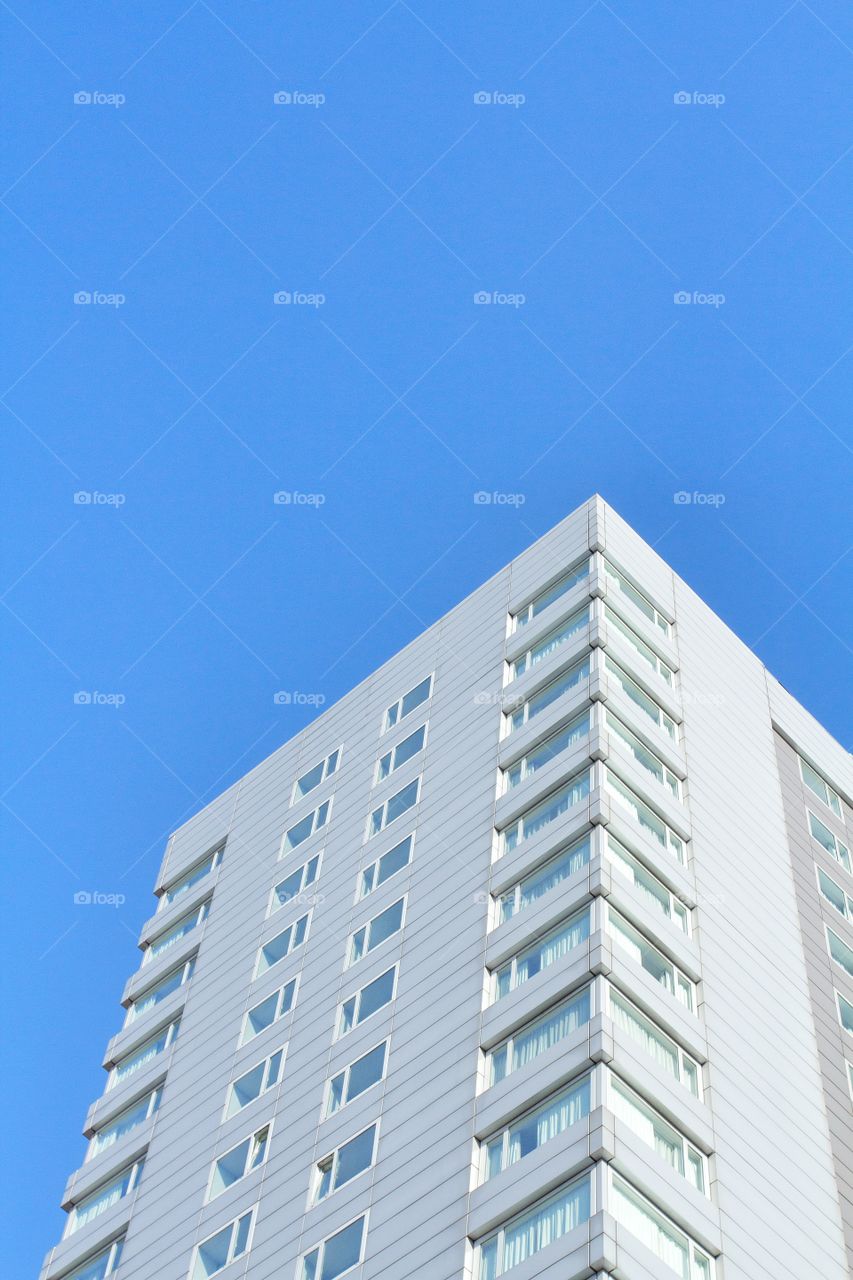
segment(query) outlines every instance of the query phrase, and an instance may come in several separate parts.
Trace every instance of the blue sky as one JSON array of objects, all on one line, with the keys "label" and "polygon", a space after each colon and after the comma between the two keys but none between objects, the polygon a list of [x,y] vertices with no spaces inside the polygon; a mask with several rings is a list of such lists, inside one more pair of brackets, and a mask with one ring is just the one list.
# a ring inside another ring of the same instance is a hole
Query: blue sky
[{"label": "blue sky", "polygon": [[[5,799],[7,995],[7,1203],[16,1209],[4,1250],[8,1275],[32,1274],[61,1231],[60,1191],[83,1156],[82,1118],[103,1085],[100,1052],[120,1023],[118,1002],[169,830],[309,721],[311,707],[274,703],[277,689],[319,693],[329,704],[597,489],[642,533],[842,742],[849,742],[850,665],[851,75],[851,11],[835,0],[684,6],[578,0],[532,5],[366,0],[357,5],[189,2],[85,6],[13,0],[0,13],[7,56],[2,225],[10,295],[2,363],[6,458],[4,599],[9,644]],[[122,907],[75,906],[79,890],[124,895]],[[518,495],[514,502],[474,503],[474,493]],[[675,503],[678,492],[718,495],[713,502]],[[276,504],[275,493],[310,497]]]}]

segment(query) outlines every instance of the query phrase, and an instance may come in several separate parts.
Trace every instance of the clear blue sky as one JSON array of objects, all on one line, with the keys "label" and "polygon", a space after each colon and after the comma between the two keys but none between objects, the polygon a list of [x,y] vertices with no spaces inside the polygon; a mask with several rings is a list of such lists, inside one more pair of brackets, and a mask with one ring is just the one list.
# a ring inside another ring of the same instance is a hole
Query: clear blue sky
[{"label": "clear blue sky", "polygon": [[[836,736],[849,742],[850,643],[851,110],[853,23],[842,0],[725,2],[712,6],[566,0],[517,5],[441,0],[296,5],[151,0],[143,6],[10,1],[0,12],[7,61],[2,225],[9,287],[2,364],[6,450],[4,598],[9,641],[4,833],[7,1020],[6,1206],[15,1212],[3,1244],[6,1275],[31,1276],[61,1231],[60,1190],[85,1153],[79,1126],[104,1082],[99,1055],[120,1022],[119,1002],[168,831],[310,720],[312,707],[274,704],[277,689],[320,693],[329,704],[597,489],[636,527]],[[124,894],[122,907],[74,906],[79,890]],[[524,505],[474,503],[475,491],[523,495]],[[277,491],[323,496],[323,504],[274,504]],[[723,504],[674,503],[674,492],[724,495]],[[124,700],[74,704],[81,690]],[[74,503],[75,492],[121,499]]]}]

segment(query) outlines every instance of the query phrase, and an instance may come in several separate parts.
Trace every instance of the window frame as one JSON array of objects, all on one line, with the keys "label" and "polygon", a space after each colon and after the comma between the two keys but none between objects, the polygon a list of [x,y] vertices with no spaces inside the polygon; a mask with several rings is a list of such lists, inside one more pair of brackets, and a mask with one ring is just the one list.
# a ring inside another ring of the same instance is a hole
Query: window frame
[{"label": "window frame", "polygon": [[[323,1267],[326,1247],[329,1242],[359,1222],[362,1224],[358,1259],[344,1270],[338,1273],[334,1280],[351,1272],[364,1261],[368,1234],[370,1210],[368,1209],[347,1221],[301,1255],[298,1265],[297,1280],[323,1280]],[[307,1265],[308,1258],[313,1254],[317,1254],[313,1270],[309,1273]]]},{"label": "window frame", "polygon": [[[313,913],[313,908],[297,919],[290,922],[286,927],[270,937],[259,945],[252,977],[252,981],[256,981],[286,959],[308,941]],[[287,949],[272,961],[267,960],[265,956],[267,948],[288,934]]]},{"label": "window frame", "polygon": [[[554,1018],[570,1005],[582,1002],[585,996],[588,1009],[588,1017],[574,1028],[567,1035],[584,1026],[588,1026],[596,1012],[597,999],[594,981],[590,978],[566,995],[562,996],[539,1014],[521,1023],[485,1052],[485,1089],[501,1083],[549,1050],[553,1045],[538,1052],[519,1066],[513,1066],[517,1039]],[[506,1052],[506,1067],[500,1079],[496,1079],[495,1060],[499,1052]],[[562,1041],[556,1040],[555,1045]]]},{"label": "window frame", "polygon": [[[612,768],[609,759],[605,766],[604,777],[604,790],[607,795],[612,797],[615,791],[617,805],[622,812],[629,811],[633,821],[641,831],[649,832],[648,839],[653,840],[682,866],[688,866],[687,841],[675,832],[656,810],[639,796]],[[655,830],[653,823],[643,822],[639,815],[643,810],[663,828],[663,840],[654,834]]]},{"label": "window frame", "polygon": [[[146,1157],[143,1155],[130,1162],[120,1166],[73,1204],[66,1221],[63,1233],[63,1239],[67,1239],[79,1230],[88,1226],[115,1205],[131,1196],[137,1189]],[[128,1180],[126,1189],[115,1199],[103,1206],[82,1222],[78,1222],[80,1211],[85,1209],[90,1203],[97,1203],[98,1199],[108,1193],[113,1186],[122,1182],[126,1176]]]},{"label": "window frame", "polygon": [[[587,800],[593,787],[593,766],[589,762],[559,786],[553,788],[544,796],[526,809],[511,822],[499,830],[498,847],[498,858],[503,857],[515,851],[528,840],[533,838],[565,814]],[[575,791],[582,779],[585,783],[585,788],[578,797],[530,833],[526,833],[526,824],[542,810],[547,811],[548,807],[559,803],[563,795],[570,795]]]},{"label": "window frame", "polygon": [[[335,1030],[334,1041],[336,1042],[369,1019],[382,1009],[393,1003],[397,996],[397,987],[399,975],[399,961],[396,961],[393,965],[365,983],[349,996],[338,1003],[335,1016]],[[391,993],[387,1001],[362,1018],[360,1014],[364,993],[369,987],[387,977],[389,973],[393,974],[392,980]],[[354,1002],[353,1019],[349,1026],[344,1027],[344,1012],[346,1007],[351,1001]]]},{"label": "window frame", "polygon": [[[844,996],[835,986],[833,989],[835,994],[838,1019],[842,1030],[853,1037],[853,1003]],[[843,1005],[846,1005],[850,1009],[849,1026],[845,1025],[843,1010]]]},{"label": "window frame", "polygon": [[[631,920],[624,913],[607,902],[605,908],[604,930],[615,950],[640,967],[654,981],[674,998],[693,1015],[697,1016],[698,1000],[698,983],[686,973]],[[620,934],[610,926],[613,916],[626,932],[636,934],[639,939],[638,947],[648,948],[671,972],[671,986],[665,981],[659,979],[640,961],[635,960],[626,947],[620,945]],[[679,991],[683,991],[688,998],[682,999]]]},{"label": "window frame", "polygon": [[[352,1183],[375,1167],[377,1161],[380,1123],[379,1117],[340,1143],[324,1156],[314,1161],[311,1173],[308,1202],[308,1209],[327,1202],[339,1189]],[[341,1154],[346,1148],[373,1130],[369,1162],[361,1169],[342,1182],[335,1181],[339,1172]],[[320,1194],[325,1174],[324,1166],[328,1164],[331,1172],[329,1188],[324,1194]]]},{"label": "window frame", "polygon": [[[594,930],[593,902],[586,902],[542,933],[530,940],[488,974],[490,1006],[507,997],[588,942],[591,934]],[[569,949],[547,963],[541,961],[538,969],[534,974],[518,979],[519,966],[537,953],[541,953],[546,946],[561,935],[571,931],[585,918],[586,930]],[[505,991],[501,992],[502,976],[509,973],[509,985]]]},{"label": "window frame", "polygon": [[[657,902],[662,915],[672,923],[687,937],[692,936],[692,911],[674,891],[618,838],[606,830],[604,844],[604,853],[607,860],[616,871],[618,877],[633,886],[644,902],[650,898]],[[664,910],[659,898],[639,885],[636,876],[629,876],[625,870],[623,859],[635,864],[642,874],[649,877],[669,899],[668,910]]]},{"label": "window frame", "polygon": [[[282,837],[279,860],[287,856],[329,825],[334,797],[332,794],[314,809],[305,815],[285,831]],[[299,828],[310,820],[310,829],[294,843],[290,842],[292,833]]]},{"label": "window frame", "polygon": [[[853,896],[847,893],[843,886],[837,883],[819,863],[815,862],[815,867],[818,890],[821,897],[832,905],[839,915],[853,923]],[[839,907],[832,897],[827,894],[822,886],[822,880],[828,881],[838,891],[845,904],[843,909]]]},{"label": "window frame", "polygon": [[653,603],[651,599],[635,584],[630,575],[621,570],[606,556],[602,556],[604,583],[612,581],[620,592],[637,607],[641,614],[654,624],[668,639],[672,639],[673,625]]},{"label": "window frame", "polygon": [[[635,1037],[618,1023],[613,1015],[613,1000],[622,1001],[629,1007],[630,1015],[641,1024],[645,1023],[652,1028],[653,1037],[658,1036],[674,1048],[677,1059],[677,1072],[673,1073],[663,1067],[659,1068],[683,1086],[692,1096],[702,1100],[705,1093],[702,1063],[681,1046],[679,1042],[646,1013],[630,997],[608,980],[605,1007],[605,1012],[615,1027],[626,1035],[657,1065],[657,1061],[646,1051]],[[691,1078],[695,1079],[697,1087],[695,1091],[688,1082]],[[695,1071],[685,1070],[685,1060]]]},{"label": "window frame", "polygon": [[[274,989],[245,1012],[243,1019],[238,1047],[243,1047],[294,1010],[297,1001],[299,978],[297,974],[278,987]],[[258,1031],[253,1031],[251,1035],[246,1034],[247,1029],[250,1025],[249,1020],[252,1014],[263,1005],[273,998],[276,999],[276,1013],[272,1020]],[[289,988],[293,988],[290,1001],[286,1008],[282,1008],[284,997]]]},{"label": "window frame", "polygon": [[[839,967],[849,978],[853,979],[853,946],[847,942],[833,929],[828,924],[824,924],[827,948],[831,961]],[[833,952],[833,938],[841,950],[849,953],[850,967]]]},{"label": "window frame", "polygon": [[[100,1128],[95,1130],[90,1138],[84,1164],[112,1147],[129,1133],[147,1122],[157,1112],[162,1099],[163,1085],[162,1083],[144,1092],[134,1101],[129,1103]],[[126,1115],[139,1109],[143,1101],[146,1105],[145,1113],[141,1118],[106,1144],[97,1145],[102,1135],[112,1130]]]},{"label": "window frame", "polygon": [[[848,846],[814,813],[807,806],[807,827],[810,838],[823,849],[826,854],[831,857],[849,874],[853,875],[853,864]],[[816,824],[834,841],[832,850],[815,832],[812,823]]]},{"label": "window frame", "polygon": [[[587,1118],[595,1107],[598,1088],[595,1066],[588,1066],[579,1073],[550,1091],[545,1097],[516,1114],[506,1123],[479,1141],[477,1154],[478,1186],[483,1185],[504,1173],[534,1151],[538,1151],[581,1120]],[[532,1120],[540,1113],[546,1111],[559,1102],[563,1095],[573,1093],[583,1083],[587,1083],[588,1107],[581,1117],[544,1140],[514,1160],[508,1161],[513,1131],[520,1125]],[[501,1143],[500,1166],[495,1172],[489,1173],[489,1150],[499,1139]]]},{"label": "window frame", "polygon": [[621,616],[605,598],[603,602],[603,619],[605,624],[612,623],[616,629],[664,682],[671,689],[675,689],[675,672],[634,629]]},{"label": "window frame", "polygon": [[[390,1053],[390,1042],[391,1038],[389,1034],[337,1071],[326,1080],[321,1111],[321,1122],[338,1114],[352,1101],[363,1095],[378,1084],[382,1083],[386,1078]],[[384,1050],[381,1075],[353,1096],[347,1096],[353,1068],[380,1048]],[[332,1107],[335,1080],[342,1078],[341,1095],[342,1100],[336,1107]]]},{"label": "window frame", "polygon": [[[412,864],[414,852],[415,832],[413,831],[357,872],[356,897],[354,902],[359,903]],[[408,842],[407,860],[388,875],[382,878],[377,878],[381,873],[381,863]],[[373,881],[369,887],[365,887],[365,879],[370,871],[374,872]]]},{"label": "window frame", "polygon": [[[593,729],[593,709],[591,705],[586,707],[563,724],[547,734],[548,735],[529,747],[522,756],[500,770],[500,794],[507,794],[534,776],[554,760],[559,758],[563,753],[575,749],[578,743],[589,736]],[[572,734],[584,720],[586,724],[585,730],[571,737],[568,743],[549,755],[542,764],[530,766],[530,759],[548,748],[551,743],[567,734]]]},{"label": "window frame", "polygon": [[86,1271],[106,1256],[107,1262],[106,1269],[103,1273],[103,1280],[107,1280],[116,1274],[120,1262],[121,1254],[125,1240],[125,1233],[123,1233],[95,1252],[90,1254],[69,1272],[64,1273],[60,1280],[85,1280]]},{"label": "window frame", "polygon": [[[288,1043],[285,1042],[251,1065],[242,1070],[238,1076],[233,1076],[227,1085],[222,1124],[242,1112],[267,1093],[281,1084],[284,1074],[287,1056]],[[235,1087],[260,1067],[263,1068],[260,1089],[253,1097],[232,1109],[232,1099],[236,1098]],[[271,1067],[273,1060],[279,1055],[279,1061],[275,1070],[275,1076],[271,1079]]]},{"label": "window frame", "polygon": [[[493,897],[496,907],[496,916],[495,927],[514,918],[559,884],[577,874],[583,867],[588,866],[593,856],[591,831],[587,831],[584,835],[571,841],[528,872],[509,889]],[[566,857],[569,863],[574,860],[569,856],[581,846],[585,846],[586,856],[577,868],[558,878],[538,895],[526,903],[522,901],[524,886],[529,882],[535,882],[542,879],[548,871]],[[508,914],[504,914],[504,904],[511,899],[513,904],[512,909]]]},{"label": "window frame", "polygon": [[[588,650],[584,655],[570,663],[559,672],[528,695],[521,704],[510,711],[503,713],[502,739],[526,727],[544,711],[557,702],[567,693],[580,687],[584,680],[589,680],[592,672],[592,650]],[[545,701],[540,701],[543,696],[555,690]]]},{"label": "window frame", "polygon": [[[401,818],[406,813],[420,805],[421,793],[422,773],[415,778],[411,780],[392,795],[385,798],[378,807],[372,810],[367,819],[367,830],[365,840],[368,840],[379,834]],[[389,819],[387,815],[393,802],[405,793],[414,786],[414,800],[393,817]]]},{"label": "window frame", "polygon": [[[159,934],[152,937],[144,948],[142,960],[142,965],[148,964],[202,925],[208,917],[212,900],[209,896],[195,908],[182,916]],[[164,945],[160,945],[163,939],[169,938],[175,931],[181,928],[185,921],[195,916],[193,923],[186,929]]]},{"label": "window frame", "polygon": [[[295,779],[291,790],[290,807],[292,807],[310,794],[339,771],[343,753],[343,744],[340,745],[305,771]],[[321,775],[317,782],[313,783],[306,791],[298,792],[299,784],[319,767],[321,771]],[[329,761],[334,761],[330,768]]]},{"label": "window frame", "polygon": [[[386,709],[383,715],[381,734],[385,733],[399,724],[409,715],[419,707],[429,703],[433,695],[435,671],[434,670],[427,676],[420,680]],[[405,711],[401,710],[405,700],[418,690],[421,686],[429,681],[428,693],[416,703]]]},{"label": "window frame", "polygon": [[[646,1212],[653,1221],[656,1217],[663,1225],[663,1230],[683,1239],[687,1247],[689,1280],[714,1280],[717,1274],[716,1261],[713,1255],[699,1245],[696,1240],[680,1227],[649,1198],[642,1193],[630,1182],[610,1166],[607,1166],[607,1207],[619,1227],[633,1236],[634,1232],[615,1212],[614,1182],[618,1182],[627,1188],[627,1200],[634,1196],[640,1203],[640,1212]],[[696,1252],[708,1261],[708,1271],[697,1268],[695,1258]],[[656,1251],[646,1246],[653,1255],[666,1265]],[[670,1268],[675,1276],[679,1275],[674,1269]]]},{"label": "window frame", "polygon": [[[657,700],[651,695],[614,659],[605,650],[604,659],[604,670],[606,675],[612,676],[626,698],[641,711],[676,745],[680,742],[680,727],[674,718],[667,713]],[[628,687],[632,687],[640,697],[635,697]],[[655,710],[650,710],[648,704]]]},{"label": "window frame", "polygon": [[[428,731],[429,721],[424,721],[421,725],[397,742],[378,758],[375,767],[373,783],[374,787],[387,780],[400,768],[404,767],[409,761],[414,759],[426,749],[428,738]],[[422,737],[420,745],[401,761],[398,761],[397,756],[400,749],[406,746],[420,733]],[[388,762],[387,770],[383,772],[383,765]]]},{"label": "window frame", "polygon": [[[404,893],[401,897],[389,904],[366,921],[348,936],[344,968],[350,968],[403,930],[406,924],[408,901],[408,894]],[[377,942],[372,942],[371,937],[375,923],[390,912],[401,906],[399,924],[391,933],[387,934]],[[360,933],[364,935],[362,949],[356,953],[356,939]]]},{"label": "window frame", "polygon": [[590,625],[592,618],[591,600],[574,610],[515,659],[508,663],[508,683],[518,679],[555,652],[577,634]]},{"label": "window frame", "polygon": [[490,1231],[474,1240],[474,1275],[477,1280],[484,1280],[486,1273],[483,1261],[483,1249],[494,1241],[496,1245],[495,1280],[512,1273],[515,1267],[503,1268],[503,1254],[507,1231],[520,1226],[528,1220],[533,1220],[553,1203],[557,1203],[576,1186],[586,1183],[589,1207],[588,1216],[579,1220],[578,1224],[559,1236],[554,1236],[548,1243],[530,1251],[517,1265],[522,1266],[530,1259],[553,1243],[591,1220],[597,1211],[595,1167],[593,1166],[570,1178],[512,1215]]},{"label": "window frame", "polygon": [[[180,1015],[174,1017],[165,1024],[148,1036],[123,1058],[116,1061],[111,1068],[108,1077],[105,1091],[109,1091],[121,1084],[138,1070],[145,1066],[147,1062],[164,1054],[173,1046],[178,1034],[180,1023]],[[157,1042],[161,1036],[165,1036],[163,1046],[148,1058],[142,1061],[122,1078],[118,1074],[124,1065],[135,1060],[149,1045]]]},{"label": "window frame", "polygon": [[[188,1280],[206,1280],[210,1277],[218,1274],[239,1259],[247,1257],[251,1250],[257,1216],[258,1203],[238,1215],[195,1245],[191,1258]],[[201,1272],[198,1268],[201,1250],[217,1237],[229,1230],[232,1234],[228,1245],[226,1261],[213,1272]],[[239,1239],[239,1226],[247,1216],[249,1220],[245,1244],[239,1253],[232,1252]]]},{"label": "window frame", "polygon": [[[798,752],[799,770],[802,783],[812,794],[819,798],[834,815],[843,822],[844,814],[839,795],[835,791],[829,784],[819,770],[810,764]],[[822,785],[826,794],[821,793],[812,782],[807,781],[805,772],[807,768]]]},{"label": "window frame", "polygon": [[[220,867],[227,842],[223,842],[194,863],[169,885],[164,885],[163,890],[158,899],[157,911],[165,910],[169,906],[182,894]],[[207,869],[196,874],[209,860],[210,865]]]},{"label": "window frame", "polygon": [[[151,984],[140,991],[138,995],[132,998],[127,1007],[124,1027],[129,1026],[156,1007],[161,1001],[188,985],[194,973],[197,957],[197,951],[180,963],[170,969]],[[179,972],[181,976],[180,982],[162,997],[145,1006],[145,1002],[149,1000]]]},{"label": "window frame", "polygon": [[[710,1181],[707,1156],[674,1124],[651,1103],[623,1079],[608,1065],[606,1073],[606,1078],[604,1106],[611,1111],[617,1120],[624,1124],[651,1150],[657,1150],[632,1124],[616,1111],[612,1101],[613,1094],[622,1090],[628,1095],[627,1102],[641,1113],[646,1112],[650,1113],[652,1124],[658,1123],[680,1143],[682,1169],[677,1168],[665,1161],[672,1170],[707,1198],[710,1198]],[[699,1167],[702,1186],[698,1185],[688,1172],[691,1164],[691,1157],[695,1157]]]},{"label": "window frame", "polygon": [[[683,801],[683,784],[681,779],[674,773],[660,756],[651,748],[617,715],[609,707],[605,704],[604,713],[604,728],[614,733],[617,739],[624,744],[637,766],[651,775],[660,786],[672,796],[679,803]],[[641,758],[643,752],[652,759],[651,765]],[[655,769],[656,764],[661,772]]]},{"label": "window frame", "polygon": [[520,610],[510,614],[509,634],[514,634],[528,624],[552,604],[561,599],[582,581],[590,579],[593,568],[593,553],[588,550],[548,584],[536,592]]},{"label": "window frame", "polygon": [[[208,1177],[205,1193],[204,1204],[210,1203],[226,1193],[257,1169],[262,1167],[268,1159],[274,1124],[273,1117],[258,1128],[249,1133],[213,1159]],[[243,1172],[231,1182],[217,1191],[212,1190],[217,1168],[221,1162],[240,1148],[245,1142],[247,1149]],[[262,1135],[263,1137],[262,1159],[253,1163],[251,1159],[255,1144]]]},{"label": "window frame", "polygon": [[[307,904],[300,901],[306,889],[318,881],[322,868],[322,862],[324,850],[320,850],[300,866],[291,871],[282,879],[272,887],[266,915],[268,918],[280,910],[297,902],[301,905]],[[283,901],[277,900],[278,893],[290,880],[299,876],[299,888],[295,894]],[[310,905],[314,905],[316,901],[316,895],[311,898]],[[313,875],[308,876],[313,867]]]}]

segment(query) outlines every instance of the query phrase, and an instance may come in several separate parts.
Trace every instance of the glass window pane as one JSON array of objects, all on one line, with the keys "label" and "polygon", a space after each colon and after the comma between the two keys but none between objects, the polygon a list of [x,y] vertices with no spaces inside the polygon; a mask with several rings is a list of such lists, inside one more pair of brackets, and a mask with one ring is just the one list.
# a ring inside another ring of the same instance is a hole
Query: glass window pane
[{"label": "glass window pane", "polygon": [[322,1267],[318,1280],[335,1280],[348,1269],[356,1265],[360,1258],[364,1223],[364,1218],[360,1218],[327,1240],[324,1245]]}]

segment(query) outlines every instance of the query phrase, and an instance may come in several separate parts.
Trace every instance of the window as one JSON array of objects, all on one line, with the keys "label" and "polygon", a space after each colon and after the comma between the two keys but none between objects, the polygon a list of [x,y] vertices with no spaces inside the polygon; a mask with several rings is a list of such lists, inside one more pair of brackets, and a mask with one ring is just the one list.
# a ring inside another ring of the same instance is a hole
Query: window
[{"label": "window", "polygon": [[62,1280],[105,1280],[115,1274],[119,1264],[124,1238],[116,1240],[95,1255],[86,1260],[71,1272],[64,1275]]},{"label": "window", "polygon": [[698,1063],[620,993],[611,987],[609,999],[610,1012],[614,1023],[648,1054],[654,1059],[658,1066],[673,1076],[696,1096],[700,1096],[700,1073]]},{"label": "window", "polygon": [[350,1064],[342,1071],[334,1076],[329,1082],[324,1115],[327,1117],[335,1113],[352,1100],[383,1079],[387,1061],[388,1043],[387,1039]]},{"label": "window", "polygon": [[357,900],[366,896],[410,863],[414,835],[409,835],[368,866],[360,873],[357,894]]},{"label": "window", "polygon": [[817,867],[818,886],[821,893],[835,908],[839,913],[849,919],[853,919],[853,900],[835,881],[830,878],[822,868]]},{"label": "window", "polygon": [[607,854],[615,870],[633,884],[641,896],[645,904],[660,912],[675,923],[687,935],[690,931],[689,921],[690,913],[687,907],[655,876],[636,858],[613,837],[608,833],[606,838]]},{"label": "window", "polygon": [[527,779],[562,753],[570,749],[590,732],[590,710],[586,711],[531,750],[503,773],[506,789],[511,789]]},{"label": "window", "polygon": [[376,783],[380,782],[412,758],[423,749],[426,737],[426,725],[424,724],[399,743],[391,750],[381,757],[378,763],[376,774]]},{"label": "window", "polygon": [[637,655],[645,662],[670,686],[674,686],[674,674],[671,668],[660,659],[657,655],[609,605],[605,604],[604,612],[607,622],[617,629],[632,647]]},{"label": "window", "polygon": [[663,711],[659,704],[639,687],[609,656],[605,656],[605,668],[613,676],[625,695],[659,727],[663,729],[673,741],[677,739],[676,723]]},{"label": "window", "polygon": [[481,1145],[482,1162],[481,1167],[482,1180],[486,1181],[551,1140],[589,1114],[591,1102],[591,1077],[587,1075],[563,1088],[551,1098],[514,1121],[502,1131]]},{"label": "window", "polygon": [[496,1084],[540,1055],[590,1021],[591,1011],[590,987],[586,987],[522,1028],[487,1054],[487,1077],[490,1084]]},{"label": "window", "polygon": [[432,675],[430,675],[413,688],[389,708],[385,713],[384,726],[384,731],[391,728],[431,697],[432,687]]},{"label": "window", "polygon": [[362,1260],[366,1229],[366,1216],[362,1216],[329,1237],[303,1257],[300,1280],[335,1280],[357,1265]]},{"label": "window", "polygon": [[229,1085],[224,1118],[229,1119],[278,1083],[281,1075],[285,1052],[284,1048],[278,1050],[252,1067]]},{"label": "window", "polygon": [[590,569],[590,558],[586,555],[583,560],[571,568],[548,587],[539,593],[521,610],[514,617],[515,628],[526,625],[546,608],[567,593],[576,585],[588,577]]},{"label": "window", "polygon": [[295,803],[313,790],[329,777],[337,771],[340,757],[340,749],[332,753],[298,778],[294,786],[291,803]]},{"label": "window", "polygon": [[614,1115],[625,1124],[663,1159],[682,1177],[687,1179],[695,1188],[704,1194],[708,1194],[704,1156],[679,1132],[617,1077],[611,1074],[609,1078],[609,1106]]},{"label": "window", "polygon": [[216,1274],[248,1251],[255,1209],[253,1208],[238,1218],[197,1246],[191,1273],[191,1280],[203,1280]]},{"label": "window", "polygon": [[396,820],[411,808],[418,802],[419,795],[420,777],[389,798],[371,814],[369,821],[368,836],[373,836]]},{"label": "window", "polygon": [[577,687],[581,682],[589,677],[590,669],[590,660],[587,656],[564,672],[531,697],[520,707],[505,718],[506,733],[516,730],[528,723],[565,693]]},{"label": "window", "polygon": [[165,1027],[134,1050],[126,1057],[117,1062],[110,1074],[107,1086],[108,1090],[122,1083],[134,1073],[171,1046],[178,1034],[179,1019],[175,1019]]},{"label": "window", "polygon": [[138,1184],[144,1162],[140,1159],[126,1168],[86,1196],[75,1205],[68,1218],[65,1235],[70,1235],[93,1220],[119,1201],[133,1192]]},{"label": "window", "polygon": [[328,820],[331,803],[331,799],[323,802],[320,806],[298,822],[285,833],[280,856],[284,855],[301,844],[317,831],[325,826]]},{"label": "window", "polygon": [[378,946],[402,928],[406,898],[401,898],[380,913],[359,929],[351,936],[347,953],[346,965],[351,965]]},{"label": "window", "polygon": [[157,909],[163,909],[220,866],[224,850],[224,845],[202,859],[186,872],[167,889],[160,898]]},{"label": "window", "polygon": [[808,811],[809,827],[812,837],[837,861],[843,866],[846,871],[851,872],[851,864],[849,850],[814,814]]},{"label": "window", "polygon": [[801,777],[805,785],[827,805],[837,817],[842,818],[843,814],[838,796],[828,785],[819,773],[808,764],[802,757],[798,757],[800,766]]},{"label": "window", "polygon": [[656,842],[681,863],[686,865],[686,853],[683,841],[629,788],[608,768],[606,774],[606,788],[611,797],[624,809],[628,811],[641,828]]},{"label": "window", "polygon": [[295,977],[247,1011],[240,1043],[244,1044],[288,1013],[294,1004],[297,981]]},{"label": "window", "polygon": [[840,1022],[844,1030],[853,1034],[853,1005],[843,997],[840,992],[836,991]]},{"label": "window", "polygon": [[300,899],[300,895],[312,884],[317,880],[322,855],[318,854],[300,867],[292,872],[275,886],[272,892],[270,907],[270,914],[293,901]]},{"label": "window", "polygon": [[555,821],[570,808],[589,795],[591,769],[587,768],[577,775],[532,808],[527,811],[501,833],[501,852],[505,854],[511,852],[522,842],[530,838]]},{"label": "window", "polygon": [[556,927],[496,970],[494,976],[494,999],[499,1000],[572,951],[589,938],[590,924],[590,908],[587,906]]},{"label": "window", "polygon": [[188,934],[206,919],[210,904],[208,900],[178,921],[166,931],[154,938],[144,952],[143,963],[147,963],[158,957],[170,947]]},{"label": "window", "polygon": [[503,923],[533,903],[561,882],[577,873],[590,859],[590,838],[588,835],[563,849],[542,866],[531,873],[510,890],[499,897],[499,923]]},{"label": "window", "polygon": [[133,1000],[128,1007],[126,1020],[127,1024],[156,1006],[175,991],[179,989],[189,981],[193,973],[196,957],[192,957],[183,964],[172,970],[154,985],[146,990]]},{"label": "window", "polygon": [[829,951],[831,958],[845,970],[853,978],[853,949],[846,943],[832,930],[827,928],[827,938]]},{"label": "window", "polygon": [[364,1022],[370,1016],[389,1003],[394,998],[397,968],[395,965],[362,988],[341,1005],[338,1020],[338,1037]]},{"label": "window", "polygon": [[652,604],[645,595],[636,588],[625,576],[606,560],[604,560],[605,575],[609,586],[611,584],[636,606],[649,620],[654,622],[667,637],[671,634],[671,628],[669,623]]},{"label": "window", "polygon": [[215,1160],[210,1178],[207,1199],[211,1200],[249,1173],[263,1164],[268,1154],[270,1133],[270,1125],[265,1125]]},{"label": "window", "polygon": [[307,913],[280,933],[271,939],[261,947],[257,959],[254,977],[257,978],[274,965],[278,963],[304,942],[307,936],[310,913]]},{"label": "window", "polygon": [[86,1159],[92,1159],[121,1139],[128,1133],[146,1122],[158,1110],[163,1088],[157,1087],[123,1110],[111,1121],[93,1135],[87,1154]]},{"label": "window", "polygon": [[585,605],[582,609],[576,611],[512,663],[510,679],[516,679],[552,653],[585,628],[589,622],[589,606]]},{"label": "window", "polygon": [[617,947],[638,964],[657,982],[664,987],[692,1012],[695,1012],[695,983],[667,959],[661,951],[650,943],[647,938],[617,911],[608,906],[607,911],[608,932]]},{"label": "window", "polygon": [[677,800],[681,800],[681,783],[678,777],[610,711],[606,710],[606,724],[626,746],[637,764],[651,774],[659,783],[667,788]]},{"label": "window", "polygon": [[495,1280],[588,1220],[591,1215],[591,1176],[588,1172],[570,1183],[535,1206],[512,1219],[477,1245],[477,1280]]},{"label": "window", "polygon": [[646,1199],[615,1174],[612,1177],[610,1207],[618,1223],[635,1236],[668,1267],[684,1280],[711,1280],[713,1268],[710,1258]]},{"label": "window", "polygon": [[311,1200],[313,1204],[318,1203],[358,1175],[370,1168],[373,1163],[375,1150],[377,1126],[375,1123],[345,1143],[319,1162],[315,1168]]}]

